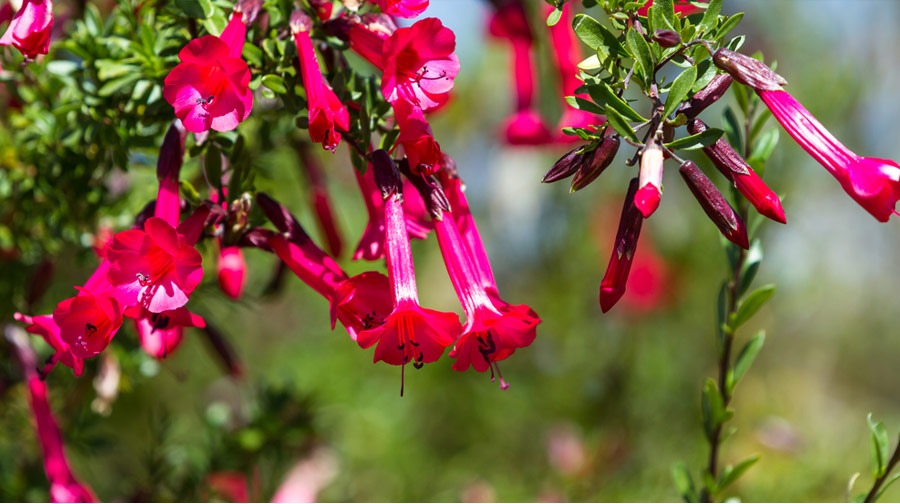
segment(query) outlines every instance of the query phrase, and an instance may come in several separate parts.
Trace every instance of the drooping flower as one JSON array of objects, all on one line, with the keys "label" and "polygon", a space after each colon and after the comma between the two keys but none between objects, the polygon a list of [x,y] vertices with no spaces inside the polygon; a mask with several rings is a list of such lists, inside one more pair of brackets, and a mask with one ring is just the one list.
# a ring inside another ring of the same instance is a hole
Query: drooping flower
[{"label": "drooping flower", "polygon": [[394,16],[404,18],[413,18],[423,13],[429,5],[429,0],[368,0],[378,5],[384,13]]},{"label": "drooping flower", "polygon": [[400,131],[398,142],[402,146],[413,172],[417,174],[429,175],[434,173],[440,168],[440,164],[443,157],[440,146],[434,138],[430,127],[421,109],[401,100],[394,104],[395,115]]},{"label": "drooping flower", "polygon": [[[703,148],[703,151],[716,167],[757,210],[761,214],[777,222],[786,223],[786,217],[779,198],[764,182],[750,166],[731,146],[725,139],[720,138],[713,145]],[[699,119],[693,119],[688,122],[688,131],[693,135],[706,130],[708,126]]]},{"label": "drooping flower", "polygon": [[608,266],[600,285],[599,302],[602,312],[607,312],[615,305],[625,292],[626,285],[637,246],[643,219],[642,212],[635,206],[635,195],[638,190],[638,178],[632,178],[625,199],[615,240]]},{"label": "drooping flower", "polygon": [[515,0],[504,4],[492,13],[489,23],[489,33],[494,37],[508,40],[512,50],[513,82],[515,93],[515,110],[513,116],[505,121],[504,131],[507,143],[514,145],[541,145],[552,141],[552,136],[538,111],[534,109],[534,71],[532,58],[533,36],[522,0]]},{"label": "drooping flower", "polygon": [[14,319],[27,325],[25,331],[40,336],[54,349],[54,353],[42,369],[41,374],[48,375],[58,362],[73,369],[74,375],[79,376],[83,373],[84,365],[83,359],[74,355],[69,345],[61,337],[59,327],[53,319],[52,315],[40,315],[30,316],[15,312]]},{"label": "drooping flower", "polygon": [[721,48],[713,54],[713,62],[741,83],[753,88],[788,134],[811,156],[835,177],[848,194],[879,221],[886,223],[894,212],[900,194],[900,165],[891,160],[859,156],[845,146],[835,137],[805,108],[792,96],[783,89],[787,81],[763,63],[745,55]]},{"label": "drooping flower", "polygon": [[195,214],[176,229],[162,219],[155,217],[147,219],[143,230],[129,230],[118,233],[106,253],[110,264],[109,279],[116,289],[116,298],[126,306],[140,305],[155,313],[177,309],[185,305],[190,295],[203,278],[202,256],[194,247],[209,211],[208,207],[200,207]]},{"label": "drooping flower", "polygon": [[34,60],[38,54],[48,54],[52,28],[54,20],[53,13],[53,5],[51,0],[24,0],[21,6],[14,16],[5,32],[0,39],[0,45],[11,45],[20,51],[27,60]]},{"label": "drooping flower", "polygon": [[95,293],[84,287],[80,287],[78,295],[61,301],[53,312],[53,321],[59,329],[60,338],[66,343],[74,356],[81,359],[93,357],[106,348],[122,324],[123,316],[119,303],[111,296]]},{"label": "drooping flower", "polygon": [[179,52],[180,63],[165,78],[163,97],[175,108],[175,115],[181,120],[188,131],[201,133],[212,129],[218,131],[230,131],[249,116],[253,103],[253,95],[248,86],[251,76],[249,68],[241,57],[247,29],[240,12],[234,12],[221,36],[206,35],[192,40]]},{"label": "drooping flower", "polygon": [[376,178],[385,196],[386,259],[389,279],[392,290],[393,311],[387,316],[381,326],[360,332],[356,340],[363,349],[377,344],[373,360],[401,366],[411,362],[417,368],[427,363],[436,361],[443,353],[445,348],[453,343],[462,331],[458,315],[424,308],[419,305],[412,256],[403,216],[401,188],[399,174],[387,153],[383,151],[376,151],[373,155],[373,165],[376,172]]},{"label": "drooping flower", "polygon": [[183,338],[184,328],[189,327],[204,328],[206,324],[203,318],[183,308],[156,313],[152,312],[141,306],[133,306],[126,308],[124,315],[134,320],[135,325],[142,348],[149,355],[157,359],[163,359],[171,355],[180,344]]},{"label": "drooping flower", "polygon": [[640,211],[644,218],[649,218],[658,207],[661,199],[662,189],[663,163],[663,152],[659,142],[652,138],[645,146],[641,154],[640,165],[639,187],[634,198],[635,207]]},{"label": "drooping flower", "polygon": [[73,473],[66,457],[62,434],[51,410],[47,384],[36,370],[36,357],[26,339],[14,337],[10,339],[23,369],[25,381],[27,385],[29,404],[36,431],[36,436],[41,446],[44,470],[50,485],[50,498],[52,502],[96,502],[97,500],[90,488],[78,480]]},{"label": "drooping flower", "polygon": [[241,297],[245,283],[246,277],[246,264],[243,253],[240,247],[233,245],[220,248],[217,277],[220,287],[225,294],[235,300]]},{"label": "drooping flower", "polygon": [[322,75],[309,32],[312,27],[312,19],[297,8],[291,15],[290,26],[298,52],[301,77],[306,93],[309,112],[309,134],[313,142],[322,144],[324,149],[334,152],[341,139],[341,131],[349,131],[349,113]]}]

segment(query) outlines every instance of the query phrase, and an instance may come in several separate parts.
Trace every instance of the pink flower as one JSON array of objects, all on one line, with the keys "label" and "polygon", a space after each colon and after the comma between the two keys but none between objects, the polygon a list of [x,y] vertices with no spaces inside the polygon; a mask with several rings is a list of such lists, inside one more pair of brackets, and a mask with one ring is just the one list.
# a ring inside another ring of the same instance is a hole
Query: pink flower
[{"label": "pink flower", "polygon": [[11,45],[17,48],[28,61],[36,58],[38,54],[48,54],[52,27],[54,19],[52,10],[53,5],[51,0],[24,0],[21,7],[16,13],[0,40],[0,45]]},{"label": "pink flower", "polygon": [[[109,248],[107,254],[110,263],[109,278],[116,289],[117,299],[127,306],[140,305],[155,313],[177,309],[185,305],[190,295],[203,278],[200,253],[193,246],[200,234],[192,227],[198,227],[197,219],[190,219],[176,229],[157,216],[147,219],[143,230],[129,230],[118,233]],[[200,207],[204,211],[209,212],[208,208]]]},{"label": "pink flower", "polygon": [[388,278],[377,272],[365,272],[347,279],[335,286],[331,299],[330,307],[332,328],[334,328],[336,320],[340,320],[353,340],[357,340],[359,332],[383,325],[385,319],[391,312],[393,308],[390,294],[391,290]]},{"label": "pink flower", "polygon": [[52,315],[42,315],[30,316],[15,312],[14,316],[15,320],[27,324],[26,331],[42,337],[54,350],[54,354],[42,370],[43,375],[48,374],[58,362],[72,368],[75,376],[79,376],[83,373],[84,365],[83,359],[75,355],[69,345],[61,337],[59,327],[53,319]]},{"label": "pink flower", "polygon": [[394,104],[395,116],[400,129],[398,141],[403,148],[413,173],[427,175],[435,173],[439,168],[443,157],[440,146],[434,138],[430,127],[421,109],[401,100]]},{"label": "pink flower", "polygon": [[635,205],[644,218],[649,218],[658,207],[661,199],[662,189],[663,163],[663,151],[657,140],[651,140],[644,147],[640,160],[640,171],[639,188],[634,198]]},{"label": "pink flower", "polygon": [[384,325],[358,333],[357,341],[362,348],[368,348],[377,343],[373,360],[404,366],[411,361],[417,369],[424,364],[438,360],[446,347],[453,343],[462,331],[457,314],[423,308],[419,305],[412,257],[402,209],[399,174],[385,151],[376,151],[373,155],[373,166],[383,174],[376,173],[376,178],[387,196],[385,201],[386,259],[389,279],[392,290],[393,311],[384,319]]},{"label": "pink flower", "polygon": [[534,72],[532,58],[533,37],[522,1],[513,1],[503,5],[492,14],[489,24],[489,32],[493,37],[508,39],[512,49],[513,77],[515,93],[515,114],[505,122],[504,130],[507,143],[514,145],[539,145],[551,142],[552,136],[539,113],[533,108],[534,88]]},{"label": "pink flower", "polygon": [[291,16],[290,25],[298,52],[301,76],[306,93],[309,112],[309,133],[313,142],[322,144],[322,148],[334,152],[341,139],[341,131],[349,131],[349,114],[346,108],[322,76],[309,33],[312,26],[312,20],[300,10],[295,10]]},{"label": "pink flower", "polygon": [[246,265],[242,251],[238,246],[228,246],[226,247],[221,247],[218,264],[218,282],[223,292],[231,298],[236,300],[240,298],[244,287],[246,276]]},{"label": "pink flower", "polygon": [[788,93],[782,90],[769,91],[757,90],[758,94],[791,137],[809,154],[832,174],[851,197],[879,221],[887,222],[894,211],[900,195],[900,166],[895,161],[884,159],[862,157],[851,151],[832,135],[816,118]]},{"label": "pink flower", "polygon": [[[703,12],[703,8],[697,7],[691,4],[689,0],[674,0],[674,13],[680,16],[687,16],[696,13]],[[643,16],[648,16],[649,8],[653,5],[653,0],[648,0],[643,7],[638,9],[637,14]]]},{"label": "pink flower", "polygon": [[157,178],[159,182],[159,187],[154,211],[154,215],[162,219],[173,227],[179,225],[181,207],[179,193],[179,177],[184,155],[186,132],[183,126],[179,120],[174,120],[166,134],[160,152],[157,165]]},{"label": "pink flower", "polygon": [[599,300],[602,312],[607,312],[615,305],[625,292],[626,285],[638,242],[643,218],[641,212],[635,205],[635,195],[638,190],[638,178],[633,178],[630,184],[625,199],[617,233],[609,264],[600,285]]},{"label": "pink flower", "polygon": [[188,131],[199,133],[212,129],[218,131],[231,131],[250,115],[254,96],[248,87],[251,76],[249,68],[241,56],[247,29],[240,13],[234,12],[220,38],[209,34],[192,40],[179,52],[180,63],[166,76],[163,97],[174,107],[176,116],[181,120]]},{"label": "pink flower", "polygon": [[182,340],[185,327],[193,327],[204,328],[206,324],[204,319],[198,315],[194,314],[183,308],[157,313],[150,312],[145,308],[138,306],[133,306],[126,309],[124,315],[134,320],[136,329],[143,349],[149,355],[157,359],[162,359],[167,357],[175,350]]},{"label": "pink flower", "polygon": [[92,357],[98,354],[106,348],[122,324],[123,318],[119,303],[112,297],[100,294],[96,294],[82,287],[77,296],[63,300],[57,306],[52,315],[54,322],[59,329],[59,336],[68,346],[74,357],[82,359]]},{"label": "pink flower", "polygon": [[429,4],[429,0],[368,0],[378,5],[384,13],[394,16],[404,18],[413,18],[423,13],[427,8]]}]

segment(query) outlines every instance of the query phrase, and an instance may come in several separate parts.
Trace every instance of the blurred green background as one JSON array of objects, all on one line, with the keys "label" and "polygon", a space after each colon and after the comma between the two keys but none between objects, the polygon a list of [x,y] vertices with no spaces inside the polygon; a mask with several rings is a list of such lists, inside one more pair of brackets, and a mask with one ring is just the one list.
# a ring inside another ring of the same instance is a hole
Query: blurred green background
[{"label": "blurred green background", "polygon": [[[206,475],[231,469],[250,476],[253,500],[268,500],[293,463],[307,459],[324,485],[317,498],[324,501],[673,501],[679,498],[670,477],[672,464],[683,461],[698,475],[707,451],[700,421],[700,391],[705,377],[715,375],[714,299],[727,268],[716,231],[674,172],[668,172],[662,206],[645,225],[640,250],[653,252],[662,263],[664,295],[649,311],[629,306],[627,298],[609,313],[601,315],[597,300],[628,178],[625,147],[612,167],[589,188],[570,195],[566,184],[543,186],[538,180],[567,147],[517,148],[501,145],[500,125],[512,106],[507,47],[484,37],[486,6],[475,0],[433,0],[429,10],[457,32],[462,69],[455,83],[455,100],[432,120],[435,136],[457,163],[506,300],[531,305],[543,318],[535,343],[500,364],[511,389],[503,391],[484,374],[454,372],[447,357],[420,370],[407,369],[405,397],[399,397],[400,368],[372,363],[372,350],[362,350],[340,329],[330,331],[327,303],[292,276],[277,297],[261,296],[276,262],[262,251],[247,250],[249,281],[243,300],[231,303],[215,285],[214,249],[205,251],[207,279],[188,305],[224,333],[245,366],[243,379],[225,377],[200,332],[188,332],[180,351],[160,364],[141,354],[130,326],[122,329],[112,347],[123,369],[121,392],[106,416],[91,409],[93,361],[80,381],[62,368],[48,379],[75,473],[104,500],[213,500]],[[895,223],[880,224],[844,194],[828,174],[784,135],[766,173],[770,185],[783,197],[788,225],[766,223],[761,234],[766,255],[756,284],[777,283],[775,298],[738,335],[738,346],[761,327],[767,331],[766,346],[733,398],[735,433],[724,446],[723,461],[731,464],[757,453],[762,459],[727,493],[748,501],[844,501],[851,475],[861,472],[854,494],[872,483],[867,412],[884,421],[894,440],[900,428],[900,331],[897,327],[900,235]],[[748,35],[742,52],[762,51],[790,83],[789,90],[851,149],[868,156],[900,159],[900,101],[897,97],[900,3],[880,0],[728,0],[725,11],[747,13],[736,32]],[[0,394],[0,496],[5,500],[44,500],[49,497],[21,385]],[[261,140],[267,129],[250,121],[246,131],[256,151],[257,187],[289,205],[311,233],[316,231],[293,149]],[[366,221],[343,146],[336,155],[323,154],[346,248],[353,249]],[[422,305],[460,312],[433,237],[413,244]],[[45,314],[94,268],[89,253],[63,252],[54,282],[39,311]],[[552,123],[561,112],[544,33],[540,33],[541,109]],[[152,167],[130,169],[129,212],[137,211],[156,191]],[[718,127],[722,108],[705,113],[706,122]],[[350,273],[370,268],[347,260],[341,262]],[[888,491],[882,500],[900,500],[899,486]],[[196,176],[200,169],[191,160],[184,173]]]}]

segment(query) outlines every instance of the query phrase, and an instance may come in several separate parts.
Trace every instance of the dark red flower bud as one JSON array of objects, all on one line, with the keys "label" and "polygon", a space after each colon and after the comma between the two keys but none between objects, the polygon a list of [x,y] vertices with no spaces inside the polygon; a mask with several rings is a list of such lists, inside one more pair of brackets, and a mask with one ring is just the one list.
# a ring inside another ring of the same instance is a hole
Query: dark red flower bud
[{"label": "dark red flower bud", "polygon": [[[703,151],[716,167],[757,210],[761,214],[780,223],[786,223],[786,217],[779,198],[763,181],[750,166],[724,139],[720,138],[711,146],[703,148]],[[693,119],[688,124],[688,131],[692,134],[697,134],[707,130],[707,125],[698,119]]]},{"label": "dark red flower bud", "polygon": [[584,163],[583,162],[576,172],[570,187],[571,192],[577,191],[585,187],[595,180],[611,163],[616,156],[620,143],[620,138],[616,135],[605,136],[600,145],[593,152],[588,154]]},{"label": "dark red flower bud", "polygon": [[679,106],[676,113],[684,114],[689,120],[695,117],[712,104],[719,100],[727,91],[734,79],[728,74],[720,74],[715,77],[704,88],[697,92],[686,102]]},{"label": "dark red flower bud", "polygon": [[782,90],[782,86],[788,84],[785,79],[773,71],[765,64],[753,58],[721,47],[713,55],[713,61],[717,67],[727,72],[737,81],[759,91],[775,91]]},{"label": "dark red flower bud", "polygon": [[681,38],[679,34],[673,30],[657,29],[654,33],[652,39],[658,43],[661,47],[668,48],[675,47],[681,44]]},{"label": "dark red flower bud", "polygon": [[378,149],[370,154],[371,165],[376,183],[380,190],[385,200],[393,194],[402,193],[402,183],[398,169],[394,161],[386,151],[382,149]]},{"label": "dark red flower bud", "polygon": [[703,209],[725,237],[737,245],[745,249],[749,247],[748,235],[744,222],[727,201],[718,189],[700,169],[692,161],[685,161],[681,166],[679,171],[691,191]]},{"label": "dark red flower bud", "polygon": [[642,214],[634,204],[639,182],[637,176],[631,180],[625,199],[616,237],[609,264],[600,285],[599,302],[602,312],[606,312],[612,308],[624,294],[629,273],[637,246],[643,219]]},{"label": "dark red flower bud", "polygon": [[266,193],[260,192],[257,195],[257,203],[267,217],[280,232],[286,234],[289,241],[296,244],[299,244],[312,241],[301,225],[286,207],[269,196]]}]

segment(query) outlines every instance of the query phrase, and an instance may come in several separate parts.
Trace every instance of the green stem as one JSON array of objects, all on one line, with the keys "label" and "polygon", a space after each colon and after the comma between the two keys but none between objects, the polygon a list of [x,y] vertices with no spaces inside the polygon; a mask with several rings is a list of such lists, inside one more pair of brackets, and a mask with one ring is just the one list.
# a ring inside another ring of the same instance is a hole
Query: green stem
[{"label": "green stem", "polygon": [[882,487],[890,476],[893,469],[900,461],[900,440],[898,443],[892,456],[887,465],[883,474],[875,480],[871,489],[865,498],[864,502],[870,503],[876,501],[879,496]]}]

